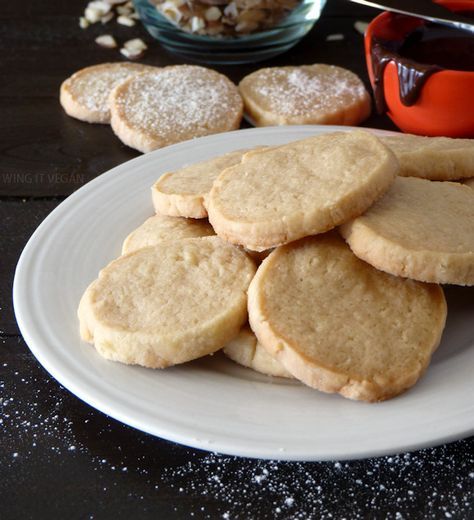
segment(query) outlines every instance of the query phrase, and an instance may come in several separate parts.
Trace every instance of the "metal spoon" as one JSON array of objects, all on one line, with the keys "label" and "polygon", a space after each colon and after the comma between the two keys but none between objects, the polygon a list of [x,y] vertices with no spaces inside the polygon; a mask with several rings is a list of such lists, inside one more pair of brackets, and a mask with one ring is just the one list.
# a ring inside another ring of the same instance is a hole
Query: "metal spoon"
[{"label": "metal spoon", "polygon": [[[429,0],[350,0],[352,2],[384,10],[421,18],[433,22],[474,33],[474,21],[466,17],[453,12],[446,8]],[[474,1],[473,3],[473,13],[474,11]]]}]

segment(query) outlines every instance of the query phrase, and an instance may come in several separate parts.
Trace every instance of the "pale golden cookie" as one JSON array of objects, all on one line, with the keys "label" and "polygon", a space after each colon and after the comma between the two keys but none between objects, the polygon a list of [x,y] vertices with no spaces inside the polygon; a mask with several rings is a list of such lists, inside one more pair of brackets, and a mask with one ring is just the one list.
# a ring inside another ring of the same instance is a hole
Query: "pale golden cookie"
[{"label": "pale golden cookie", "polygon": [[399,177],[388,192],[363,215],[342,226],[340,230],[355,254],[375,267],[392,274],[427,282],[463,285],[474,285],[474,190],[460,183],[428,181],[424,179]]},{"label": "pale golden cookie", "polygon": [[161,242],[168,240],[176,240],[184,238],[194,238],[214,235],[213,229],[207,221],[201,220],[194,220],[175,217],[169,217],[161,215],[156,215],[149,218],[139,227],[127,236],[122,247],[122,254],[126,254],[143,248],[156,245]]},{"label": "pale golden cookie", "polygon": [[207,202],[209,219],[217,234],[229,241],[255,251],[262,251],[306,236],[324,232],[362,213],[389,188],[398,172],[398,163],[392,152],[372,134],[362,131],[328,133],[257,153],[253,152],[245,156],[240,164],[226,169],[215,181]]},{"label": "pale golden cookie", "polygon": [[175,171],[163,174],[152,187],[152,198],[156,212],[165,215],[200,219],[207,217],[207,211],[204,202],[210,191],[214,181],[225,168],[240,163],[244,150],[238,150],[201,162],[190,165]]},{"label": "pale golden cookie", "polygon": [[84,68],[75,73],[63,82],[60,89],[60,102],[67,114],[80,120],[92,123],[110,123],[109,97],[112,90],[119,84],[132,75],[148,70],[157,70],[157,68],[139,64],[123,62],[116,63],[105,63]]},{"label": "pale golden cookie", "polygon": [[243,104],[237,88],[227,77],[211,69],[192,65],[177,65],[143,73],[124,82],[113,90],[110,98],[111,112],[111,127],[123,143],[142,152],[146,152],[192,138],[233,130],[239,127],[242,115]]},{"label": "pale golden cookie", "polygon": [[361,80],[352,72],[337,66],[321,64],[278,67],[260,69],[245,77],[239,84],[239,89],[244,101],[246,114],[250,116],[256,126],[290,125],[303,124],[326,124],[357,125],[368,117],[371,111],[371,99]]},{"label": "pale golden cookie", "polygon": [[247,249],[244,248],[245,252],[253,259],[256,264],[257,265],[258,265],[270,254],[273,249],[269,249],[261,251],[255,251]]},{"label": "pale golden cookie", "polygon": [[259,344],[255,335],[248,327],[244,327],[236,337],[226,345],[223,349],[224,354],[236,363],[266,375],[289,378],[294,378],[284,367]]},{"label": "pale golden cookie", "polygon": [[311,237],[277,248],[261,265],[249,288],[249,317],[251,326],[259,341],[270,354],[276,357],[288,371],[307,385],[326,392],[337,392],[351,400],[379,401],[393,397],[413,386],[428,366],[432,354],[439,344],[446,318],[446,304],[441,286],[426,284],[392,276],[377,270],[357,258],[335,232],[317,237]]},{"label": "pale golden cookie", "polygon": [[407,134],[401,134],[392,136],[381,137],[382,142],[391,148],[399,160],[400,166],[400,171],[399,175],[409,177],[416,177],[434,180],[454,180],[474,176],[474,140],[442,137],[424,137]]},{"label": "pale golden cookie", "polygon": [[215,237],[206,237],[163,242],[153,247],[144,248],[119,258],[111,263],[101,271],[98,278],[85,291],[79,306],[80,331],[83,339],[94,344],[99,354],[108,359],[128,364],[136,364],[153,368],[162,368],[194,359],[217,351],[236,336],[247,318],[246,301],[246,291],[255,271],[255,266],[245,253]]}]

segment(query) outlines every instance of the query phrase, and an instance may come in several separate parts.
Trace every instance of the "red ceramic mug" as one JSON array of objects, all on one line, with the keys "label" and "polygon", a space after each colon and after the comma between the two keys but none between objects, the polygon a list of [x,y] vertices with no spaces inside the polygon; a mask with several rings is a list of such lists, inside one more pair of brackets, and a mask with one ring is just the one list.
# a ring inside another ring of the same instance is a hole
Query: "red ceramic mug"
[{"label": "red ceramic mug", "polygon": [[[436,72],[427,79],[422,88],[419,96],[414,104],[410,106],[405,105],[400,101],[397,67],[394,61],[389,61],[383,72],[383,92],[388,115],[399,128],[405,132],[429,136],[474,137],[474,72],[453,70],[444,70]],[[373,88],[374,82],[371,53],[371,46],[374,37],[386,40],[401,40],[423,22],[418,19],[396,16],[391,13],[385,12],[378,16],[369,24],[365,37],[365,50],[369,76]],[[454,11],[474,11],[474,0],[437,0],[438,3]]]}]

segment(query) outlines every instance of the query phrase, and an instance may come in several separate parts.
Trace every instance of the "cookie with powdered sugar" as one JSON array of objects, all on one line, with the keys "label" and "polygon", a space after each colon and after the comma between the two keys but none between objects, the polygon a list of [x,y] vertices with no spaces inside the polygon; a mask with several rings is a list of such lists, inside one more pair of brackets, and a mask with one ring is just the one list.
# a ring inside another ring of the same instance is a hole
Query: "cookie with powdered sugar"
[{"label": "cookie with powdered sugar", "polygon": [[189,65],[177,65],[151,71],[130,78],[115,88],[111,95],[111,124],[114,131],[124,144],[143,152],[148,152],[158,148],[197,137],[238,129],[242,117],[243,103],[236,86],[225,76],[211,69]]},{"label": "cookie with powdered sugar", "polygon": [[116,63],[105,63],[84,68],[75,73],[63,82],[60,88],[60,102],[67,114],[72,117],[90,123],[101,123],[106,124],[110,122],[109,96],[113,88],[132,75],[148,70],[156,70],[155,67],[132,63],[120,62]]},{"label": "cookie with powdered sugar", "polygon": [[351,71],[336,66],[323,64],[277,67],[260,69],[243,78],[239,85],[239,89],[244,101],[246,114],[256,126],[315,124],[357,125],[368,117],[371,111],[371,102],[370,97],[361,80]]}]

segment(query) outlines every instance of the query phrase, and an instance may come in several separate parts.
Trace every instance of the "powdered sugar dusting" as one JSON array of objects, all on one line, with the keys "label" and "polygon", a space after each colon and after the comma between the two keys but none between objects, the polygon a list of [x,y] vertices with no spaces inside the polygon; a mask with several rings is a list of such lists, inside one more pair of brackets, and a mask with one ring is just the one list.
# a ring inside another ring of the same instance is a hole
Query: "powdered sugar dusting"
[{"label": "powdered sugar dusting", "polygon": [[153,73],[138,76],[128,83],[127,89],[120,92],[115,100],[124,119],[134,128],[170,141],[194,137],[227,130],[233,128],[241,113],[241,100],[236,88],[227,78],[211,70],[195,66],[175,66],[161,69]]},{"label": "powdered sugar dusting", "polygon": [[332,112],[342,107],[363,102],[367,95],[364,85],[355,74],[339,67],[326,65],[315,65],[298,67],[272,68],[263,69],[252,75],[246,83],[251,97],[255,99],[258,104],[275,113],[286,116],[302,116],[322,112]]},{"label": "powdered sugar dusting", "polygon": [[109,110],[108,98],[113,88],[128,78],[131,74],[141,72],[148,67],[139,64],[123,63],[115,63],[113,64],[105,64],[98,66],[94,66],[82,71],[72,77],[69,83],[69,88],[72,94],[80,104],[89,110],[107,113]]},{"label": "powdered sugar dusting", "polygon": [[[257,518],[316,519],[342,518],[349,519],[379,518],[390,519],[421,518],[468,518],[474,510],[474,484],[469,481],[468,468],[474,466],[474,454],[466,458],[464,466],[455,462],[455,447],[449,446],[414,453],[374,459],[367,461],[313,463],[292,463],[273,461],[256,461],[209,454],[197,461],[164,471],[164,482],[186,495],[200,495],[207,500],[213,499],[222,503],[222,518],[235,519]],[[460,442],[459,449],[467,448],[468,442]],[[451,481],[450,492],[445,490],[446,481]]]},{"label": "powdered sugar dusting", "polygon": [[[244,459],[190,450],[154,438],[113,421],[83,404],[44,373],[29,354],[20,352],[22,373],[9,362],[0,362],[0,429],[1,435],[0,466],[3,472],[0,481],[0,495],[11,504],[32,491],[25,483],[31,472],[45,472],[44,480],[50,485],[54,478],[50,473],[68,475],[63,487],[65,491],[88,482],[87,501],[77,499],[69,505],[78,518],[102,518],[105,504],[118,503],[132,507],[136,515],[163,517],[163,504],[173,504],[176,518],[223,519],[345,519],[472,518],[474,514],[474,438],[449,445],[417,452],[362,461],[311,463],[298,463]],[[46,489],[41,480],[34,483],[36,494]],[[5,492],[14,485],[15,495],[11,497]]]}]

